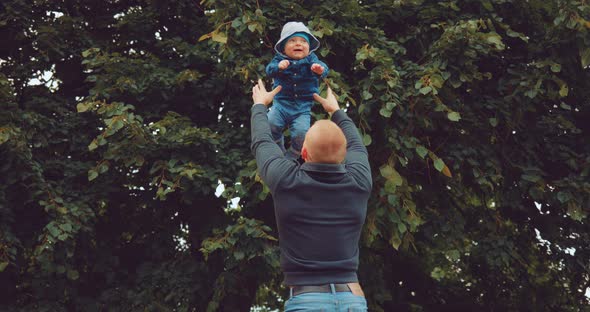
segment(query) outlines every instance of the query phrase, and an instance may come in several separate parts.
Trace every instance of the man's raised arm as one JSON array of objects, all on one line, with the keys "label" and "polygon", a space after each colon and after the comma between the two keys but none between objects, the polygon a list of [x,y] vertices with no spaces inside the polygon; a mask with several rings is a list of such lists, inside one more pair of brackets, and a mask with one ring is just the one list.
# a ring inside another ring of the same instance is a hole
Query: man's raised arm
[{"label": "man's raised arm", "polygon": [[272,101],[275,95],[281,90],[281,85],[269,92],[265,89],[263,82],[259,80],[252,90],[252,97],[254,104],[251,110],[251,149],[255,156],[259,172],[262,179],[273,193],[279,180],[285,171],[294,166],[295,162],[287,160],[284,156],[283,153],[272,137],[267,115],[267,107]]},{"label": "man's raised arm", "polygon": [[347,140],[347,152],[344,162],[348,169],[358,182],[369,189],[372,187],[372,182],[371,171],[368,159],[368,152],[362,141],[357,128],[351,119],[347,115],[345,112],[340,109],[337,100],[332,91],[328,86],[326,98],[323,98],[316,94],[314,94],[314,99],[320,103],[323,107],[332,117],[332,121],[336,123],[342,130]]}]

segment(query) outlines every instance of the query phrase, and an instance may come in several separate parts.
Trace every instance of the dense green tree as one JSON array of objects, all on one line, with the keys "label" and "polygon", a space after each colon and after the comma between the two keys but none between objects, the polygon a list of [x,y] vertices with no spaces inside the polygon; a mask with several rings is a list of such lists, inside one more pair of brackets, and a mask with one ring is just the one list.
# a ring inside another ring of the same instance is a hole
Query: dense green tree
[{"label": "dense green tree", "polygon": [[[279,269],[274,215],[268,190],[259,180],[249,147],[249,90],[273,55],[273,47],[286,20],[305,21],[322,43],[318,52],[332,70],[327,81],[358,126],[369,149],[375,185],[362,238],[360,277],[372,311],[587,311],[590,282],[590,140],[590,3],[586,0],[370,0],[366,1],[92,0],[4,0],[0,5],[0,270],[0,311],[239,311],[280,309],[286,296]],[[326,118],[319,105],[313,108],[315,118]],[[226,187],[220,197],[216,191],[221,183]]]}]

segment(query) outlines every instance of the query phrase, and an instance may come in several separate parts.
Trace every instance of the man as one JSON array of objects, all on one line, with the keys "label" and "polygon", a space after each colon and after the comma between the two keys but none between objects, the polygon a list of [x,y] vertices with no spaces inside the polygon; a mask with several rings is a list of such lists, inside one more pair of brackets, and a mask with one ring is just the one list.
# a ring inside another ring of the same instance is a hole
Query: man
[{"label": "man", "polygon": [[367,304],[357,278],[360,233],[366,216],[367,203],[372,187],[372,181],[367,151],[353,122],[339,106],[332,90],[328,89],[326,99],[314,93],[314,97],[331,116],[332,121],[326,120],[317,121],[309,130],[305,136],[301,152],[304,163],[300,164],[285,157],[273,139],[267,117],[267,107],[280,90],[280,85],[269,93],[260,79],[253,89],[253,106],[251,110],[251,147],[255,155],[260,175],[269,188],[273,198],[281,253],[281,266],[284,276],[284,283],[290,287],[290,298],[285,304],[285,311],[367,311]]}]

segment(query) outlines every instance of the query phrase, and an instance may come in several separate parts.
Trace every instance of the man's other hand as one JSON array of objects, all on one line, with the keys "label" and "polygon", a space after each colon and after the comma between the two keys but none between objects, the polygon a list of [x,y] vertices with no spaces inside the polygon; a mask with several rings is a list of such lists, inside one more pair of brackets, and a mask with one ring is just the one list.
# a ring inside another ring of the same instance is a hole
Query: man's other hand
[{"label": "man's other hand", "polygon": [[261,79],[259,79],[257,84],[253,86],[252,91],[252,97],[254,104],[263,104],[267,106],[272,102],[275,95],[280,91],[282,87],[281,86],[277,86],[276,88],[269,92],[266,89]]},{"label": "man's other hand", "polygon": [[322,105],[325,111],[329,113],[331,115],[336,111],[340,109],[337,100],[330,87],[329,86],[327,90],[327,94],[326,98],[323,98],[317,94],[313,94],[314,99]]}]

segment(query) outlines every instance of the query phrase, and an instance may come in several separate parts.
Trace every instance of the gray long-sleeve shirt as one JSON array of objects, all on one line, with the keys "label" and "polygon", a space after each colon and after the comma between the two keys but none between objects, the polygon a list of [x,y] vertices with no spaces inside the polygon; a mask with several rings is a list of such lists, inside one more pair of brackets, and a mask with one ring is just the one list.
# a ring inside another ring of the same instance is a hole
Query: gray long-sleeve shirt
[{"label": "gray long-sleeve shirt", "polygon": [[290,286],[335,283],[358,282],[357,273],[359,258],[359,237],[366,217],[367,203],[372,187],[372,181],[367,151],[352,120],[341,109],[335,112],[331,118],[343,131],[347,140],[347,154],[343,164],[304,163],[300,165],[295,161],[285,158],[277,144],[273,141],[267,116],[267,108],[263,105],[257,104],[252,107],[251,118],[251,147],[256,159],[261,178],[269,186],[274,202],[275,215],[279,234],[281,266],[284,276],[284,283]]}]

